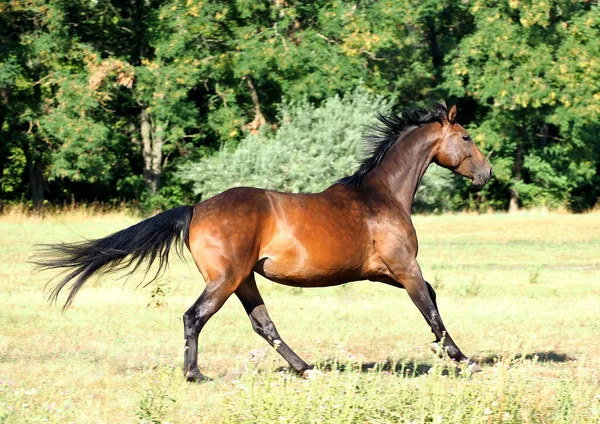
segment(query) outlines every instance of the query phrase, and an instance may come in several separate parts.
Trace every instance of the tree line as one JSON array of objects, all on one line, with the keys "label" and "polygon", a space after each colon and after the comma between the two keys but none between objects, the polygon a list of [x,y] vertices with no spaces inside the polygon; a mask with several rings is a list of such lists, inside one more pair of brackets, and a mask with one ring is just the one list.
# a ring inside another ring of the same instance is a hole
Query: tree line
[{"label": "tree line", "polygon": [[[33,208],[70,201],[137,202],[153,209],[201,199],[222,188],[217,182],[201,183],[204,168],[213,181],[228,173],[232,157],[240,170],[250,159],[243,151],[263,151],[262,156],[250,156],[256,173],[263,168],[268,175],[249,174],[248,181],[299,191],[317,189],[320,184],[283,183],[287,176],[331,182],[354,171],[360,133],[335,124],[345,116],[353,116],[357,97],[370,104],[359,110],[400,110],[426,106],[442,100],[459,105],[459,121],[469,129],[494,166],[494,181],[478,192],[462,181],[432,178],[423,195],[423,210],[476,209],[514,209],[541,205],[583,210],[593,207],[598,199],[600,176],[600,10],[596,1],[552,0],[539,1],[507,0],[488,1],[404,0],[354,1],[233,0],[229,1],[172,0],[0,0],[0,199],[4,202],[29,202]],[[330,143],[309,133],[312,125],[324,134],[332,127],[348,133],[349,142]],[[317,156],[285,153],[285,133],[295,138],[288,146],[301,154],[319,151],[319,167],[306,164]],[[292,158],[277,168],[255,166],[284,156]],[[242,171],[232,181],[222,177],[223,183],[244,184]],[[330,170],[317,176],[310,174],[316,168]]]}]

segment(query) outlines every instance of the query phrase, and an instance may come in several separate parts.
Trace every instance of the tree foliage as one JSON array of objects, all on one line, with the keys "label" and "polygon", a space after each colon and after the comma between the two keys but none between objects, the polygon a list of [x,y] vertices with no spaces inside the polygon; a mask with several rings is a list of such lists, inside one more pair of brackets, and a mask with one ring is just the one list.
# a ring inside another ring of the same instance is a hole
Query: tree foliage
[{"label": "tree foliage", "polygon": [[[232,183],[305,191],[333,182],[322,180],[348,173],[359,149],[357,123],[372,120],[374,104],[400,110],[446,99],[459,103],[459,121],[466,124],[491,158],[497,178],[480,192],[455,179],[437,179],[440,191],[426,189],[415,206],[424,210],[505,208],[536,205],[567,206],[578,211],[593,206],[598,197],[600,150],[598,139],[600,106],[600,7],[594,2],[510,0],[455,2],[444,0],[315,1],[181,0],[95,0],[76,2],[63,0],[7,0],[0,3],[0,198],[5,201],[30,201],[39,208],[45,198],[55,203],[71,199],[92,201],[141,200],[156,208],[193,199],[192,185],[205,196]],[[353,117],[345,128],[319,114],[326,110]],[[347,105],[360,96],[369,96],[370,103],[349,111]],[[263,153],[277,155],[258,166],[256,154],[259,144]],[[242,163],[258,167],[251,173],[235,167]],[[312,170],[295,156],[321,164]],[[293,139],[286,149],[283,139]]]},{"label": "tree foliage", "polygon": [[472,127],[478,141],[490,152],[494,151],[495,184],[484,191],[485,195],[498,199],[491,204],[501,209],[509,199],[497,195],[508,191],[514,208],[518,202],[525,206],[567,204],[578,210],[597,197],[597,192],[586,199],[582,194],[596,185],[599,147],[597,134],[600,115],[600,45],[597,41],[600,34],[600,9],[590,4],[560,0],[541,2],[511,1],[505,2],[473,2],[469,10],[475,18],[475,31],[464,38],[448,58],[445,86],[451,94],[464,98],[472,98],[479,103],[477,124]]}]

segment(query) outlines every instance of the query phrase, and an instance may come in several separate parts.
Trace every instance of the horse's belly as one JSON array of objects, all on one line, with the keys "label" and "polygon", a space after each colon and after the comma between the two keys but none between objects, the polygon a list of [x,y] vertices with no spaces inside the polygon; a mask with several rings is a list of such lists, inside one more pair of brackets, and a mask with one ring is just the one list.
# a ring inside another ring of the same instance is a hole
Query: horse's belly
[{"label": "horse's belly", "polygon": [[364,261],[361,255],[338,252],[338,254],[322,252],[318,253],[292,250],[283,250],[273,255],[267,256],[260,260],[255,269],[258,273],[271,280],[286,285],[301,287],[321,287],[337,285],[361,279]]},{"label": "horse's belly", "polygon": [[310,269],[311,268],[299,269],[280,268],[275,264],[269,265],[269,261],[266,261],[263,268],[255,270],[268,279],[281,284],[297,287],[325,287],[338,285],[353,281],[360,279],[360,272],[353,270],[341,270],[326,272],[324,270]]}]

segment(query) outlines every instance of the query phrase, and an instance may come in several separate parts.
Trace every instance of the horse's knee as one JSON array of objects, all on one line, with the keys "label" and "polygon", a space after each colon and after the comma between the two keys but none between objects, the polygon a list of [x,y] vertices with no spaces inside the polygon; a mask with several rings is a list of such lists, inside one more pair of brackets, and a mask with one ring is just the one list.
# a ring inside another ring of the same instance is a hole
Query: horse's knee
[{"label": "horse's knee", "polygon": [[194,310],[195,310],[194,306],[191,306],[183,315],[183,322],[186,326],[191,322],[193,321],[194,315]]}]

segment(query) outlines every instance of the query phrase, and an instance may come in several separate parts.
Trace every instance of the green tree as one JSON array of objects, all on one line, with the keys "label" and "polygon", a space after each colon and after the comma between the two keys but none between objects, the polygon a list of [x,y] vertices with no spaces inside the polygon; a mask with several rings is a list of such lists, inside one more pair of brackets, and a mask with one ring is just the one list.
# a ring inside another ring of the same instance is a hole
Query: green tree
[{"label": "green tree", "polygon": [[306,118],[337,96],[343,100],[358,87],[392,100],[395,110],[427,105],[453,95],[459,104],[459,122],[466,123],[491,157],[497,179],[479,192],[462,182],[443,178],[424,182],[424,194],[414,206],[428,210],[492,207],[498,209],[546,205],[583,209],[595,203],[598,195],[600,152],[597,138],[599,106],[599,6],[593,2],[509,0],[458,2],[443,0],[315,1],[181,0],[95,0],[80,2],[64,0],[18,0],[0,2],[0,199],[19,200],[30,198],[38,209],[46,194],[54,203],[69,198],[108,201],[141,199],[152,206],[163,207],[180,201],[190,190],[174,175],[181,164],[197,162],[215,153],[217,157],[251,144],[249,138],[276,140],[289,130],[279,114],[297,104],[306,107]]},{"label": "green tree", "polygon": [[[68,177],[73,181],[85,181],[91,183],[106,181],[117,163],[117,153],[109,148],[118,144],[116,139],[110,137],[111,128],[99,118],[101,105],[90,88],[87,64],[91,48],[71,33],[68,10],[69,2],[36,0],[36,1],[1,3],[3,24],[0,34],[3,43],[0,52],[0,85],[3,95],[2,110],[3,121],[1,129],[3,139],[3,153],[0,157],[3,179],[9,181],[13,199],[23,195],[23,191],[14,186],[15,174],[21,169],[25,176],[20,188],[29,186],[34,210],[40,208],[51,180],[62,177]],[[53,193],[55,200],[58,193]]]},{"label": "green tree", "polygon": [[428,0],[417,5],[410,1],[346,2],[336,0],[322,1],[212,1],[181,0],[170,3],[160,10],[160,20],[178,23],[171,28],[185,51],[196,55],[200,65],[202,102],[207,111],[206,122],[220,141],[227,142],[240,136],[242,128],[256,130],[267,121],[273,121],[282,98],[297,101],[304,99],[318,103],[337,94],[342,94],[362,85],[402,100],[404,108],[440,99],[440,92],[433,89],[440,83],[443,53],[457,44],[460,35],[468,25],[464,20],[462,8],[453,2]]},{"label": "green tree", "polygon": [[[15,2],[8,3],[4,2],[0,5],[0,132],[2,139],[0,150],[0,170],[2,170],[2,190],[0,194],[4,195],[4,191],[7,187],[13,195],[24,195],[24,187],[29,187],[33,206],[36,210],[41,207],[44,197],[44,164],[49,150],[47,140],[40,128],[39,118],[45,113],[45,102],[52,94],[45,81],[51,69],[56,66],[55,60],[64,45],[56,34],[51,35],[44,32],[44,28],[53,22],[47,8],[40,2],[25,3]],[[21,187],[15,187],[18,173],[22,173]],[[6,188],[5,179],[11,180]]]},{"label": "green tree", "polygon": [[447,57],[446,87],[453,95],[478,102],[478,124],[472,126],[475,137],[493,157],[496,182],[483,191],[483,195],[491,197],[493,206],[515,210],[520,206],[569,204],[574,208],[581,208],[576,196],[582,187],[588,187],[595,178],[598,159],[597,123],[600,112],[600,44],[596,43],[600,35],[600,8],[590,2],[575,2],[558,0],[542,2],[512,0],[491,2],[474,1],[469,10],[475,19],[475,31],[462,39],[458,48]]},{"label": "green tree", "polygon": [[[142,177],[147,191],[155,195],[160,189],[163,167],[169,154],[176,150],[185,138],[186,130],[195,126],[197,110],[188,97],[188,92],[197,84],[198,64],[180,48],[181,42],[171,27],[174,22],[162,23],[162,11],[167,1],[131,1],[127,2],[91,2],[85,5],[65,3],[64,12],[70,21],[76,21],[82,14],[85,18],[70,34],[84,46],[82,60],[85,66],[63,83],[61,95],[57,100],[56,125],[62,125],[67,119],[75,119],[88,128],[85,135],[90,140],[77,143],[77,134],[61,134],[62,147],[56,157],[57,175],[70,178],[77,177],[78,167],[72,166],[74,157],[88,170],[86,180],[93,181],[94,175],[111,175],[108,168],[115,169],[115,159],[127,153],[141,156]],[[84,146],[95,142],[98,149],[86,151]],[[124,178],[134,184],[136,178]],[[81,117],[90,117],[88,122],[82,121]],[[88,157],[82,160],[82,154]]]}]

